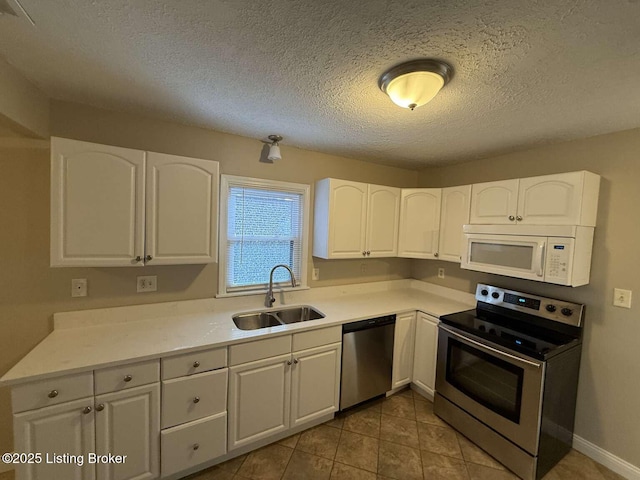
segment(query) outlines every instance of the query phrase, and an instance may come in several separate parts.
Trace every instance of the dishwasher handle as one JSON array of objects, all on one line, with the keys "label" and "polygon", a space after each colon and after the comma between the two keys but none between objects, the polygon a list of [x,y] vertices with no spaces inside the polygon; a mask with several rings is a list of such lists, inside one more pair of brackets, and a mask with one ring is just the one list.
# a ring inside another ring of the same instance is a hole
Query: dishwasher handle
[{"label": "dishwasher handle", "polygon": [[343,325],[343,334],[379,327],[387,325],[395,324],[396,318],[396,314],[390,315],[348,323]]}]

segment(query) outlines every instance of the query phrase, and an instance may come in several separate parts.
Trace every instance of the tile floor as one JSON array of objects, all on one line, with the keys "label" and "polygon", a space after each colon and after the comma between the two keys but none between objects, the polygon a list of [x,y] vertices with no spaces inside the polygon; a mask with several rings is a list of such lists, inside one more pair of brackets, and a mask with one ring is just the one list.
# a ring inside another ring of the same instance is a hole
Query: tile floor
[{"label": "tile floor", "polygon": [[[421,480],[518,480],[515,476],[464,437],[457,433],[433,414],[432,404],[410,390],[406,390],[393,396],[337,416],[334,420],[191,476],[187,480]],[[622,477],[574,450],[545,476],[543,480],[622,480]],[[0,480],[13,480],[13,474],[0,474]]]}]

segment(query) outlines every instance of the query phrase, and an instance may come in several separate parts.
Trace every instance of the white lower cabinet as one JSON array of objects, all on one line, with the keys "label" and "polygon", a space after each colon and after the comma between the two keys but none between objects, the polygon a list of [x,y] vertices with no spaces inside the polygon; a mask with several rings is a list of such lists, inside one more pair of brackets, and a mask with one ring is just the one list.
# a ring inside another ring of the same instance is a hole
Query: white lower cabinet
[{"label": "white lower cabinet", "polygon": [[393,364],[392,375],[392,390],[408,384],[412,381],[414,357],[415,331],[416,312],[411,312],[397,315],[394,334]]},{"label": "white lower cabinet", "polygon": [[415,342],[415,349],[413,365],[413,383],[420,387],[429,394],[433,396],[435,389],[436,355],[437,349],[438,319],[434,317],[418,311],[416,323]]},{"label": "white lower cabinet", "polygon": [[163,478],[212,460],[225,454],[226,448],[227,412],[224,412],[161,431],[162,457],[162,474]]},{"label": "white lower cabinet", "polygon": [[59,463],[50,463],[64,454],[79,456],[86,460],[88,454],[95,451],[95,420],[93,412],[94,398],[90,397],[57,405],[20,413],[14,415],[14,440],[16,453],[42,453],[42,462],[38,464],[21,463],[16,465],[16,480],[43,480],[54,479],[77,480],[95,480],[95,465],[90,465],[85,462],[80,468],[76,462],[61,463],[63,459],[58,459]]},{"label": "white lower cabinet", "polygon": [[100,463],[96,465],[97,480],[143,480],[159,478],[160,388],[158,383],[149,385],[107,394],[96,397],[96,455],[105,455],[111,454],[127,456],[123,463]]},{"label": "white lower cabinet", "polygon": [[290,426],[294,427],[331,413],[337,411],[339,406],[340,369],[341,363],[341,342],[329,345],[293,353],[293,362],[291,386],[291,419]]}]

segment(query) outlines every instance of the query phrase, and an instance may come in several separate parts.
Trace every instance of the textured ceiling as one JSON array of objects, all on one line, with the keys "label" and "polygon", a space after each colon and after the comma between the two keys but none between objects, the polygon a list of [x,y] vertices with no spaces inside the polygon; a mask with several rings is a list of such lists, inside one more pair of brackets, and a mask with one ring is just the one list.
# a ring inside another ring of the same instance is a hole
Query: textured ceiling
[{"label": "textured ceiling", "polygon": [[[37,25],[16,17],[0,16],[0,54],[51,97],[119,110],[138,112],[261,139],[274,132],[285,136],[283,144],[384,163],[413,167],[479,158],[532,146],[640,127],[640,2],[636,0],[507,0],[503,1],[407,0],[20,0]],[[376,86],[381,72],[399,62],[422,57],[443,58],[455,68],[454,78],[432,102],[411,112],[395,106]]]}]

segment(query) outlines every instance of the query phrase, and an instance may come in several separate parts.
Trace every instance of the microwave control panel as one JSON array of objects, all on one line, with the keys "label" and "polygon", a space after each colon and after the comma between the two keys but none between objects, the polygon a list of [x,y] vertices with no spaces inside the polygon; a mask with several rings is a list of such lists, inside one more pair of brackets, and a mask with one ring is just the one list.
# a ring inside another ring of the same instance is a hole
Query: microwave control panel
[{"label": "microwave control panel", "polygon": [[572,256],[574,240],[566,238],[557,238],[549,237],[547,245],[547,249],[545,265],[545,282],[554,283],[563,285],[567,285],[571,274],[572,264]]}]

